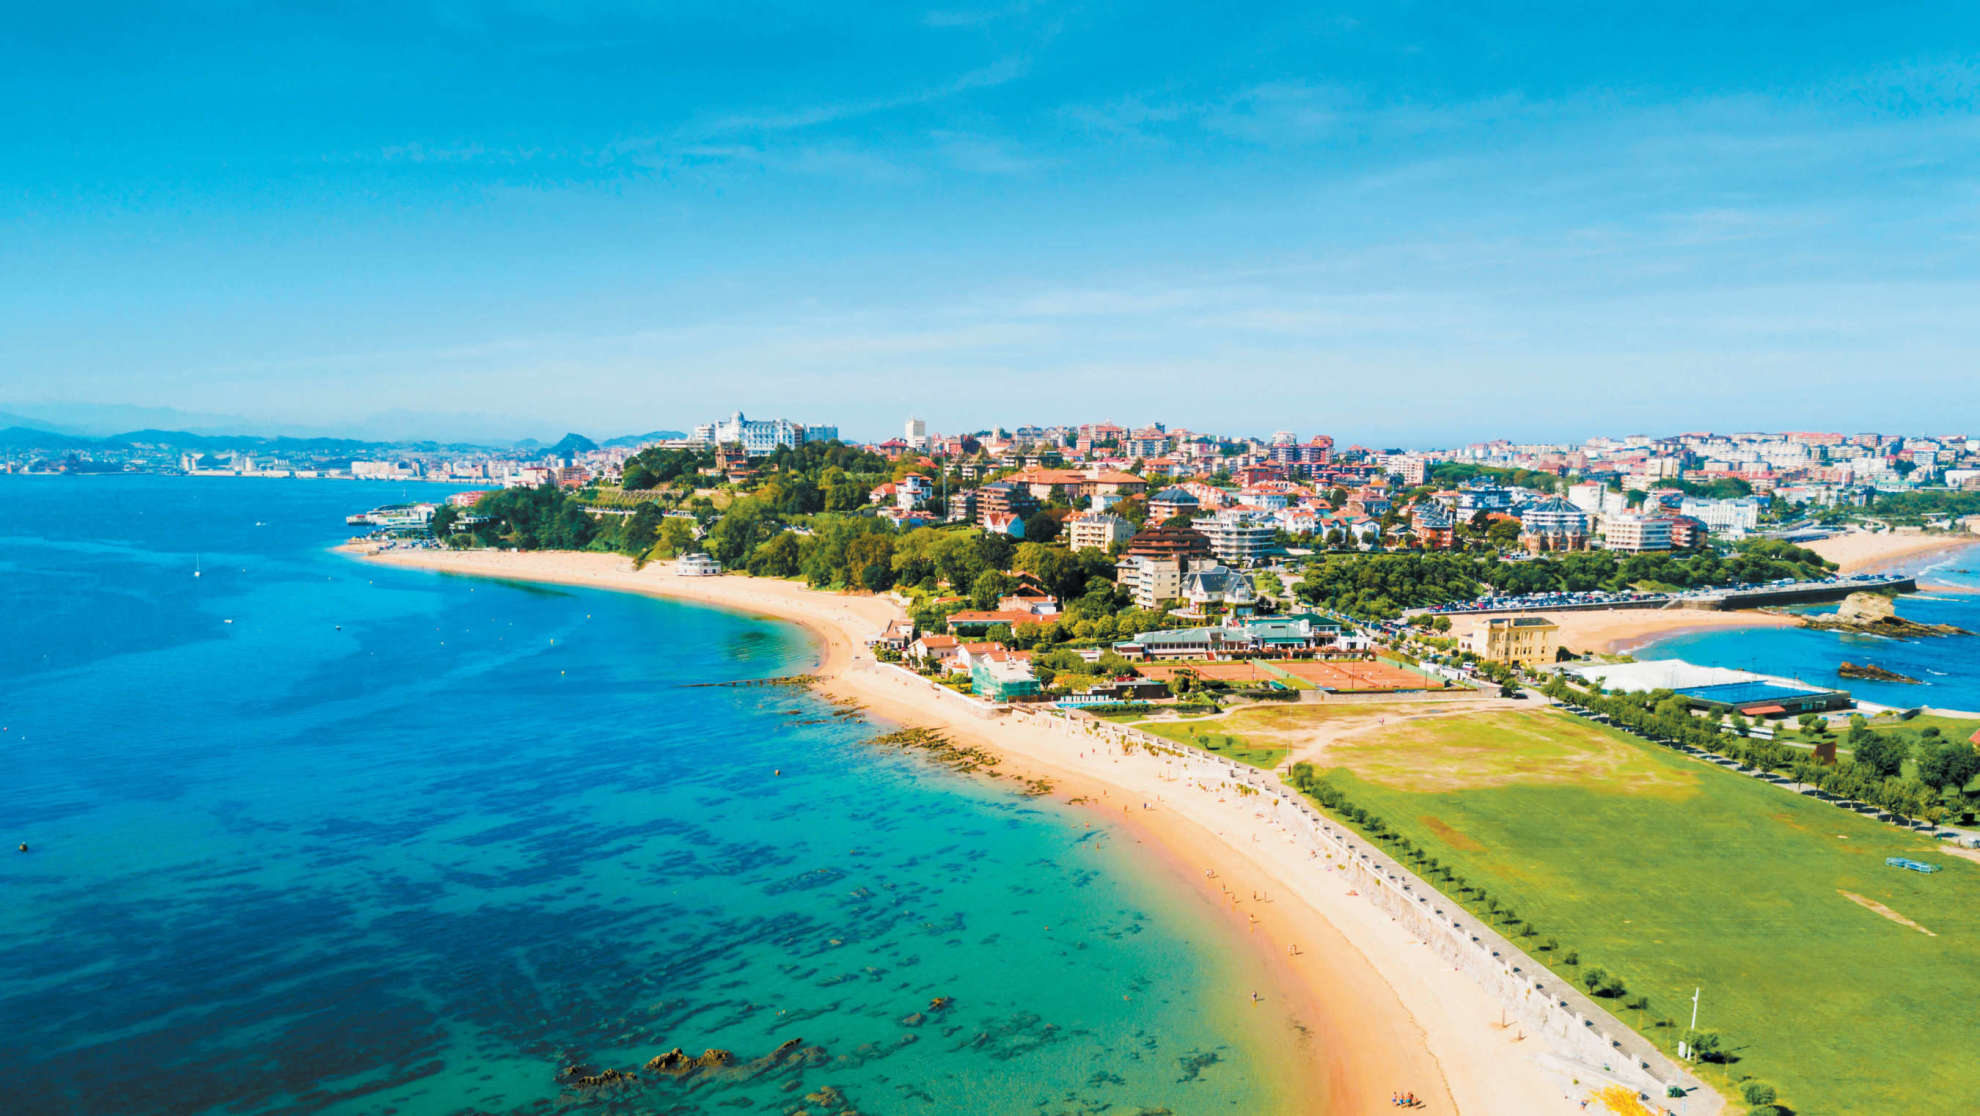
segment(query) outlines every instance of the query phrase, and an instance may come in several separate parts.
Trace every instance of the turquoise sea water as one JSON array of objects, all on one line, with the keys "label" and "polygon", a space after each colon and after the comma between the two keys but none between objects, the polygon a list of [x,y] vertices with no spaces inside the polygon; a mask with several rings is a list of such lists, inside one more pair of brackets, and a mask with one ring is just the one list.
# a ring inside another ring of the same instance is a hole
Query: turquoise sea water
[{"label": "turquoise sea water", "polygon": [[[369,567],[328,553],[350,509],[437,491],[413,486],[186,478],[0,478],[0,841],[0,1021],[12,1068],[0,1108],[9,1113],[771,1113],[839,1111],[804,1098],[830,1084],[860,1113],[1259,1112],[1283,1108],[1260,1052],[1273,1043],[1207,906],[1078,811],[863,744],[876,730],[793,688],[702,685],[796,673],[814,658],[800,632],[779,624],[642,598],[520,586]],[[589,1092],[559,1085],[562,1064],[630,1069],[675,1046],[734,1050],[733,1071]]]},{"label": "turquoise sea water", "polygon": [[[1845,689],[1863,701],[1904,708],[1920,705],[1980,713],[1980,635],[1909,640],[1791,628],[1714,631],[1681,635],[1655,641],[1634,653],[1639,659],[1678,658],[1696,663],[1795,677],[1808,683]],[[1980,634],[1980,544],[1903,563],[1892,568],[1916,573],[1922,583],[1966,591],[1927,591],[1898,598],[1898,615],[1917,621],[1949,624]],[[1920,680],[1920,685],[1842,679],[1836,669],[1843,662],[1871,663]],[[1835,605],[1807,610],[1834,612]]]}]

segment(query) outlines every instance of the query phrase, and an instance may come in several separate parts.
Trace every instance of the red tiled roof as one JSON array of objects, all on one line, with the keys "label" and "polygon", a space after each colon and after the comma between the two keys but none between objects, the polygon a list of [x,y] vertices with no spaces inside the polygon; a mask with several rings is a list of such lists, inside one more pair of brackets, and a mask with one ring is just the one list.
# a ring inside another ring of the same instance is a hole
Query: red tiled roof
[{"label": "red tiled roof", "polygon": [[1764,715],[1783,714],[1787,711],[1783,706],[1776,704],[1765,704],[1756,706],[1742,707],[1739,712],[1748,715]]}]

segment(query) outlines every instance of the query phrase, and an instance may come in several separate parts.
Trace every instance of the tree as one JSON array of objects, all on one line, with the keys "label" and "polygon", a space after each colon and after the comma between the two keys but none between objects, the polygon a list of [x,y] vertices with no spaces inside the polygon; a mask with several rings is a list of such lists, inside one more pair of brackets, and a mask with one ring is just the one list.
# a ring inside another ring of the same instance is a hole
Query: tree
[{"label": "tree", "polygon": [[622,531],[620,550],[641,559],[659,540],[661,527],[664,521],[660,509],[651,502],[643,502],[628,519]]},{"label": "tree", "polygon": [[1582,973],[1581,980],[1591,995],[1606,998],[1621,996],[1626,990],[1621,979],[1599,967],[1591,967]]},{"label": "tree", "polygon": [[710,530],[704,540],[708,552],[726,567],[742,566],[747,556],[759,545],[780,531],[781,527],[761,501],[753,497],[735,501]]},{"label": "tree", "polygon": [[1688,1029],[1682,1036],[1682,1040],[1690,1051],[1692,1057],[1707,1061],[1718,1062],[1723,1060],[1722,1037],[1715,1032]]},{"label": "tree", "polygon": [[1947,790],[1960,791],[1980,773],[1980,751],[1965,743],[1940,739],[1937,743],[1923,741],[1918,758],[1918,777],[1923,784],[1943,792]]},{"label": "tree", "polygon": [[1849,741],[1854,753],[1854,762],[1867,768],[1879,777],[1893,777],[1900,773],[1909,751],[1908,742],[1896,735],[1877,732],[1866,727],[1859,736],[1853,728]]},{"label": "tree", "polygon": [[1060,521],[1048,512],[1040,510],[1024,520],[1024,539],[1038,543],[1047,543],[1057,538],[1060,532]]},{"label": "tree", "polygon": [[805,555],[803,542],[798,535],[788,532],[781,532],[756,547],[749,557],[746,568],[751,575],[781,578],[793,578],[799,575]]},{"label": "tree", "polygon": [[975,609],[985,611],[994,609],[999,599],[1009,593],[1014,583],[1008,576],[994,569],[984,569],[969,586],[970,603]]},{"label": "tree", "polygon": [[662,556],[671,558],[679,556],[690,551],[694,544],[693,530],[688,521],[677,517],[670,517],[664,519],[659,529],[657,543]]},{"label": "tree", "polygon": [[1033,575],[1051,592],[1063,602],[1070,602],[1084,591],[1088,578],[1086,570],[1077,556],[1063,548],[1044,545],[1042,541],[1029,539],[1030,531],[1027,527],[1027,541],[1017,544],[1013,561],[1013,569]]},{"label": "tree", "polygon": [[428,524],[429,530],[433,537],[444,540],[454,533],[456,525],[462,514],[459,508],[449,503],[443,503],[436,509]]},{"label": "tree", "polygon": [[1777,1093],[1774,1087],[1763,1082],[1753,1081],[1746,1083],[1742,1089],[1742,1097],[1748,1105],[1771,1105],[1777,1098]]}]

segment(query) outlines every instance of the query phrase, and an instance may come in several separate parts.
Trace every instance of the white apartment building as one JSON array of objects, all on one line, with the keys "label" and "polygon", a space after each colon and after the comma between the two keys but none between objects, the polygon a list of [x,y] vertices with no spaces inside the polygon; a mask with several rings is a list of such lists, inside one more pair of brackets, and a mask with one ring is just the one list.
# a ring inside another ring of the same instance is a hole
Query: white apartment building
[{"label": "white apartment building", "polygon": [[1587,513],[1593,515],[1600,514],[1603,510],[1604,485],[1593,482],[1581,482],[1569,485],[1566,498],[1569,503]]},{"label": "white apartment building", "polygon": [[1134,529],[1131,523],[1120,516],[1097,510],[1089,510],[1072,515],[1066,523],[1069,548],[1075,552],[1088,549],[1105,550],[1132,537]]},{"label": "white apartment building", "polygon": [[1713,532],[1739,537],[1757,529],[1760,509],[1758,502],[1749,499],[1717,500],[1686,497],[1678,506],[1681,514],[1700,520]]},{"label": "white apartment building", "polygon": [[1118,566],[1117,583],[1128,589],[1137,608],[1152,609],[1162,602],[1179,598],[1183,573],[1182,563],[1174,558],[1155,558],[1143,555],[1125,557]]},{"label": "white apartment building", "polygon": [[1248,567],[1262,561],[1276,538],[1276,528],[1272,522],[1235,509],[1220,510],[1213,518],[1195,520],[1192,525],[1210,540],[1213,552],[1222,562],[1239,567]]},{"label": "white apartment building", "polygon": [[1386,454],[1382,460],[1383,468],[1390,473],[1399,476],[1406,485],[1415,486],[1425,484],[1429,461],[1421,454]]}]

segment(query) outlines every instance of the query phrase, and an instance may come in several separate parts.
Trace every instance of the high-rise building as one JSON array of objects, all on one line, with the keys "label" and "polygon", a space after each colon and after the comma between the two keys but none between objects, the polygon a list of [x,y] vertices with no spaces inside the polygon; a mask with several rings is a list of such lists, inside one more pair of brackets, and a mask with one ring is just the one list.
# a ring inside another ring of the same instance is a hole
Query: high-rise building
[{"label": "high-rise building", "polygon": [[925,447],[928,440],[926,422],[919,418],[910,417],[905,423],[905,439],[910,448],[920,449]]}]

